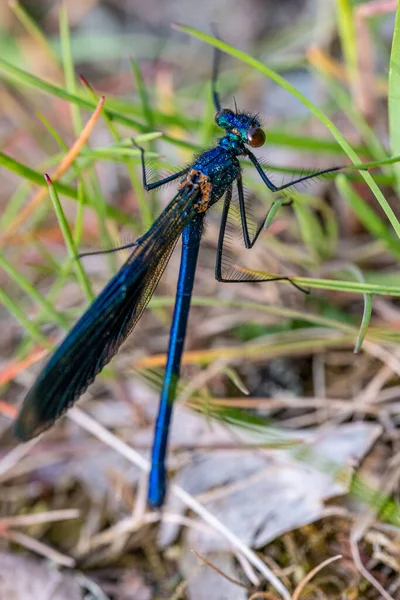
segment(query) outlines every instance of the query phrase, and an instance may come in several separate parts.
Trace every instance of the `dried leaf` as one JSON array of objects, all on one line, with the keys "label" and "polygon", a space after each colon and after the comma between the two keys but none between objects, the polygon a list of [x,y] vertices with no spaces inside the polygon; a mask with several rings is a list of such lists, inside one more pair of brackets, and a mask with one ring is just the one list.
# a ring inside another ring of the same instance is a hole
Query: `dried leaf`
[{"label": "dried leaf", "polygon": [[[352,423],[328,430],[290,432],[290,437],[306,443],[286,450],[266,450],[218,451],[197,453],[192,463],[180,471],[174,481],[194,495],[202,493],[204,505],[245,543],[252,547],[261,547],[280,535],[314,521],[322,517],[327,499],[347,492],[352,467],[362,458],[381,432],[380,426],[366,423]],[[209,552],[230,550],[228,543],[213,532],[195,528],[186,533],[188,546],[202,554]],[[179,531],[179,526],[163,522],[159,540],[162,545],[170,545]],[[178,504],[170,495],[169,502],[174,505],[173,511],[179,510]]]},{"label": "dried leaf", "polygon": [[79,585],[68,573],[59,571],[48,563],[44,561],[8,553],[4,552],[0,552],[0,600],[52,600],[56,598],[58,600],[83,600],[83,593]]}]

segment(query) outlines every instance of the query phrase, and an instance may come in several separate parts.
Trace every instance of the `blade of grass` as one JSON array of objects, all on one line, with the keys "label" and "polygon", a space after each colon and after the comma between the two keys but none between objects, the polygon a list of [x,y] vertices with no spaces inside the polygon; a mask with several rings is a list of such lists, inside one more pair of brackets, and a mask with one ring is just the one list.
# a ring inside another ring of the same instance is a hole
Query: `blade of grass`
[{"label": "blade of grass", "polygon": [[61,328],[68,329],[68,324],[64,317],[54,309],[52,305],[38,292],[34,285],[33,285],[21,274],[19,270],[8,261],[3,254],[0,254],[0,266],[19,287],[33,300],[36,305],[40,307],[48,320],[57,323]]},{"label": "blade of grass", "polygon": [[79,181],[78,186],[78,205],[76,214],[74,230],[73,237],[73,242],[76,248],[80,246],[82,238],[83,230],[84,206],[85,203],[84,198],[84,187],[82,181]]},{"label": "blade of grass", "polygon": [[[323,351],[329,348],[354,345],[355,334],[319,335],[317,330],[307,328],[306,333],[312,332],[312,339],[301,339],[302,330],[298,329],[286,333],[287,339],[282,340],[283,333],[279,333],[280,341],[273,341],[273,336],[263,336],[269,340],[265,343],[253,342],[245,344],[241,343],[235,346],[215,348],[211,350],[188,351],[183,354],[182,364],[186,365],[190,364],[204,366],[220,359],[222,355],[228,364],[236,363],[243,360],[256,360],[260,359],[264,361],[269,358],[276,358],[282,356],[293,356],[299,354],[314,353]],[[167,354],[158,354],[135,361],[134,369],[163,367],[166,363]]]},{"label": "blade of grass", "polygon": [[149,129],[151,130],[155,128],[154,121],[153,112],[151,106],[149,98],[140,67],[138,62],[135,58],[131,57],[130,62],[132,71],[136,85],[138,93],[140,99],[144,117]]},{"label": "blade of grass", "polygon": [[319,218],[313,209],[304,202],[298,201],[294,201],[293,208],[296,215],[301,237],[313,261],[318,263],[321,258],[326,258],[325,253],[327,246],[325,243],[325,237]]},{"label": "blade of grass", "polygon": [[[43,174],[30,168],[7,155],[1,152],[0,153],[0,166],[5,168],[13,172],[24,179],[40,186],[44,186],[46,185],[43,179]],[[59,193],[71,198],[77,199],[77,193],[74,188],[61,183],[57,181],[56,186]],[[8,229],[11,228],[12,224],[8,224]]]},{"label": "blade of grass", "polygon": [[[60,98],[66,101],[71,102],[84,109],[92,111],[97,107],[94,102],[77,95],[70,94],[62,88],[37,77],[15,66],[0,58],[0,72],[8,79],[15,81],[21,85],[32,87]],[[111,120],[135,130],[145,133],[149,132],[147,126],[131,118],[127,117],[109,106],[105,109],[105,113],[109,116]],[[176,139],[164,134],[163,139],[176,146],[196,151],[199,148],[194,144],[185,140]],[[111,98],[109,104],[113,104]]]},{"label": "blade of grass", "polygon": [[14,299],[11,299],[0,287],[0,301],[8,311],[35,342],[41,344],[46,348],[51,349],[53,346],[41,332],[39,328],[31,321],[26,316],[25,312],[19,308]]},{"label": "blade of grass", "polygon": [[[90,118],[79,136],[61,162],[52,176],[54,180],[58,179],[66,172],[73,162],[86,142],[100,115],[106,98],[102,97],[99,102],[94,112]],[[0,245],[5,243],[20,226],[34,211],[41,203],[46,196],[48,188],[44,188],[37,193],[29,204],[20,213],[14,220],[7,229],[0,237]]]},{"label": "blade of grass", "polygon": [[[135,191],[144,226],[146,230],[151,227],[153,220],[150,204],[145,196],[141,180],[139,178],[132,160],[128,160],[130,148],[125,148],[120,146],[114,149],[121,152],[120,156],[126,153],[127,159],[122,159],[126,165],[130,178],[132,186]],[[106,113],[103,113],[104,118],[111,134],[116,142],[120,144],[123,142],[117,130],[112,121]],[[84,84],[92,98],[92,99],[97,100],[97,95],[85,78],[81,76],[81,82]],[[153,134],[145,134],[136,138],[143,137],[151,140],[159,137],[158,131]],[[135,154],[139,157],[140,151],[136,150]],[[132,145],[131,140],[128,142]]]},{"label": "blade of grass", "polygon": [[287,200],[288,199],[284,196],[273,202],[267,215],[264,225],[264,230],[267,230],[270,226],[277,213],[280,208]]},{"label": "blade of grass", "polygon": [[[4,208],[0,217],[0,231],[1,231],[8,227],[9,223],[15,218],[21,209],[24,203],[25,203],[30,192],[31,187],[28,181],[26,181],[19,185],[10,200]],[[0,165],[5,166],[2,163],[2,153],[0,153]]]},{"label": "blade of grass", "polygon": [[[371,294],[395,296],[400,296],[400,286],[390,286],[382,284],[373,284],[369,283],[340,280],[319,279],[306,277],[293,276],[285,280],[281,280],[281,283],[289,284],[293,282],[305,287],[320,289],[324,289],[352,293]],[[279,275],[262,271],[249,269],[235,265],[234,268],[248,275],[253,275],[266,281],[279,279]]]},{"label": "blade of grass", "polygon": [[49,122],[45,116],[39,111],[36,111],[36,113],[39,118],[45,127],[56,142],[59,147],[62,151],[67,152],[68,150],[68,146],[61,136],[56,130]]},{"label": "blade of grass", "polygon": [[330,290],[346,292],[351,293],[366,294],[385,295],[397,297],[400,295],[400,286],[390,286],[366,283],[352,282],[337,280],[331,280],[302,277],[291,277],[292,280],[302,286],[305,286],[310,288]]},{"label": "blade of grass", "polygon": [[362,321],[360,327],[359,335],[358,335],[354,349],[354,354],[358,354],[362,346],[362,342],[363,342],[366,336],[369,326],[371,318],[372,312],[372,294],[364,294],[364,307]]},{"label": "blade of grass", "polygon": [[20,373],[24,371],[32,365],[41,360],[48,354],[48,350],[41,347],[36,346],[25,358],[21,360],[13,359],[1,368],[0,373],[0,386],[4,385],[14,380],[16,376]]},{"label": "blade of grass", "polygon": [[[141,178],[138,174],[135,166],[131,161],[127,161],[127,166],[131,181],[136,194],[144,226],[146,230],[151,227],[153,220],[153,212],[158,211],[157,203],[153,202],[154,194],[145,196],[144,190]],[[143,115],[147,124],[150,129],[154,129],[154,119],[149,97],[147,91],[138,61],[131,57],[131,67],[135,83],[137,88]],[[150,145],[150,151],[155,151],[155,146],[152,142]],[[154,175],[157,179],[157,174],[155,171]]]},{"label": "blade of grass", "polygon": [[24,6],[17,0],[9,0],[8,3],[14,14],[34,41],[38,44],[38,46],[44,49],[47,55],[58,68],[59,64],[57,56],[54,49],[48,41],[45,35],[39,27],[37,23],[26,10]]},{"label": "blade of grass", "polygon": [[[62,59],[65,81],[67,91],[72,95],[76,95],[77,90],[74,67],[71,49],[70,32],[67,8],[66,2],[63,0],[59,12],[59,22]],[[83,127],[82,118],[78,106],[72,103],[71,106],[71,114],[75,135],[77,136]]]},{"label": "blade of grass", "polygon": [[[0,153],[0,166],[6,168],[19,176],[24,178],[26,181],[31,182],[41,187],[47,187],[43,177],[43,173],[39,172],[28,167],[1,152]],[[131,224],[131,217],[115,207],[107,204],[107,215],[110,219],[115,220],[119,223],[124,225]],[[53,182],[58,194],[63,195],[74,200],[78,200],[78,191],[74,188],[60,182]],[[7,242],[13,241],[14,237],[18,238],[14,232],[7,237]],[[16,215],[14,215],[12,221],[7,220],[6,226],[7,230],[15,220]],[[83,202],[86,206],[89,203],[84,198]],[[2,242],[2,237],[0,233],[0,246]],[[18,214],[21,212],[17,210]]]},{"label": "blade of grass", "polygon": [[[42,91],[58,97],[66,101],[74,103],[82,108],[90,111],[95,109],[95,103],[78,95],[69,94],[62,88],[41,79],[19,68],[0,58],[0,72],[5,78],[15,81],[25,86],[33,87]],[[340,151],[341,145],[335,141],[294,135],[272,129],[268,134],[269,143],[293,147],[306,148],[312,150],[331,153]],[[147,132],[147,126],[126,116],[122,112],[122,103],[116,99],[109,98],[105,113],[110,117],[112,121],[142,132]],[[195,151],[199,150],[198,146],[186,140],[178,139],[163,133],[163,139],[173,145]],[[165,116],[157,110],[155,116],[160,123],[166,120],[175,122],[175,117],[170,115]],[[353,146],[353,150],[358,153],[366,153],[367,149],[362,146]],[[198,122],[193,120],[193,128],[198,127]],[[123,105],[126,113],[128,105],[126,101]]]},{"label": "blade of grass", "polygon": [[345,175],[341,174],[336,178],[336,183],[338,190],[346,200],[364,227],[374,235],[374,237],[380,239],[384,244],[399,260],[400,256],[400,244],[397,239],[393,236],[391,231],[375,212],[354,189],[347,179]]},{"label": "blade of grass", "polygon": [[50,176],[45,173],[45,180],[49,188],[50,195],[60,228],[62,232],[68,252],[73,264],[77,278],[85,294],[89,301],[93,301],[94,295],[91,286],[79,257],[70,228],[62,207],[56,190],[52,183]]},{"label": "blade of grass", "polygon": [[[400,113],[399,109],[400,101],[400,5],[398,4],[396,11],[394,30],[392,41],[389,70],[388,108],[390,141],[392,153],[396,154],[400,154]],[[397,195],[400,196],[400,164],[396,164],[394,168],[397,180]]]},{"label": "blade of grass", "polygon": [[[364,304],[363,315],[357,339],[355,345],[354,350],[354,354],[358,354],[361,348],[363,340],[365,339],[370,323],[372,312],[372,294],[363,294]],[[358,281],[364,283],[365,281],[364,276],[361,270],[355,265],[349,265],[348,269],[355,277]]]},{"label": "blade of grass", "polygon": [[349,82],[355,82],[357,77],[357,67],[358,63],[357,58],[357,51],[355,27],[354,23],[352,3],[348,0],[336,0],[338,29],[343,53],[346,65],[347,77]]},{"label": "blade of grass", "polygon": [[[322,49],[311,49],[307,54],[307,58],[322,79],[329,93],[336,104],[359,133],[364,140],[370,153],[376,160],[381,161],[387,160],[387,152],[380,140],[364,117],[359,111],[355,105],[354,100],[337,81],[326,73],[321,62]],[[387,175],[392,174],[392,169],[386,168],[385,171]],[[389,165],[390,163],[380,163]]]},{"label": "blade of grass", "polygon": [[395,156],[388,158],[376,161],[363,163],[354,165],[352,168],[355,169],[371,169],[393,164],[400,163],[400,155],[395,155]]}]

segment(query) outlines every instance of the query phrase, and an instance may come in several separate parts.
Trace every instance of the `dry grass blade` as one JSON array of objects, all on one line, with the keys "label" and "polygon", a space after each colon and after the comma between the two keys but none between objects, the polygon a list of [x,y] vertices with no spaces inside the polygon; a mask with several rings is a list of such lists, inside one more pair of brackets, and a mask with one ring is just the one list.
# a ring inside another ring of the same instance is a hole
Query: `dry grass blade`
[{"label": "dry grass blade", "polygon": [[0,370],[0,386],[10,382],[21,372],[25,370],[43,358],[48,354],[48,350],[41,348],[34,348],[25,359],[21,360],[12,360],[7,364]]},{"label": "dry grass blade", "polygon": [[15,407],[5,402],[0,400],[0,414],[1,414],[10,418],[10,419],[14,419],[16,415],[16,411]]},{"label": "dry grass blade", "polygon": [[[72,164],[83,147],[86,143],[93,129],[101,114],[106,97],[102,96],[99,101],[97,106],[94,112],[83,129],[81,133],[59,165],[52,177],[52,181],[57,181],[68,169]],[[0,245],[8,242],[16,231],[27,218],[36,210],[48,193],[47,188],[41,188],[28,205],[17,215],[4,233],[0,237]]]},{"label": "dry grass blade", "polygon": [[0,529],[7,529],[10,527],[29,526],[34,525],[78,518],[82,511],[75,509],[63,509],[61,510],[57,510],[34,514],[20,515],[0,518]]},{"label": "dry grass blade", "polygon": [[247,586],[246,586],[240,582],[233,578],[229,576],[220,569],[217,567],[207,559],[199,554],[199,553],[192,549],[192,553],[200,560],[206,565],[213,569],[215,571],[223,577],[228,581],[239,587],[241,587],[247,590]]},{"label": "dry grass blade", "polygon": [[209,532],[209,528],[195,520],[188,517],[182,517],[178,515],[165,513],[161,515],[159,512],[150,513],[148,512],[140,517],[140,520],[134,517],[125,518],[110,527],[91,537],[90,542],[91,551],[108,544],[113,544],[117,538],[125,535],[134,533],[144,526],[149,524],[156,523],[160,521],[167,522],[176,523],[182,526],[193,528],[203,531]]},{"label": "dry grass blade", "polygon": [[317,573],[330,564],[342,558],[340,554],[333,557],[327,559],[318,565],[308,573],[296,588],[292,596],[292,600],[299,600],[301,594],[304,589],[309,582]]},{"label": "dry grass blade", "polygon": [[8,531],[1,534],[6,538],[54,562],[59,565],[71,568],[75,566],[75,560],[72,558],[35,539],[23,533],[15,531]]},{"label": "dry grass blade", "polygon": [[277,600],[277,597],[273,594],[269,592],[256,592],[250,596],[248,600]]},{"label": "dry grass blade", "polygon": [[[28,454],[29,454],[33,446],[34,446],[41,440],[41,435],[23,444],[20,444],[11,450],[0,462],[0,476],[2,476],[6,473],[16,465]],[[15,416],[17,414],[15,409]]]},{"label": "dry grass blade", "polygon": [[378,591],[385,600],[395,600],[383,587],[364,566],[361,559],[357,539],[353,536],[351,536],[350,543],[351,550],[353,559],[356,566],[361,575]]}]

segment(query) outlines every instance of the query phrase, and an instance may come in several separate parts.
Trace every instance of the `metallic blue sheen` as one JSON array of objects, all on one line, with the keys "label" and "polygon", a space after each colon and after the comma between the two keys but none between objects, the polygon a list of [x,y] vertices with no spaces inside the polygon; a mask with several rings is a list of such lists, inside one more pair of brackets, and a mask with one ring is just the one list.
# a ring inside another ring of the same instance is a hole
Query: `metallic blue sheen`
[{"label": "metallic blue sheen", "polygon": [[215,146],[199,155],[190,166],[159,181],[147,183],[144,150],[132,142],[141,152],[143,184],[147,192],[179,178],[178,192],[147,232],[133,244],[130,257],[105,287],[57,348],[26,396],[13,428],[15,436],[25,441],[48,429],[85,391],[98,374],[117,352],[140,318],[158,283],[179,238],[182,234],[182,254],[173,319],[171,329],[167,363],[155,431],[148,496],[149,504],[154,507],[162,506],[166,489],[165,461],[173,402],[176,394],[201,236],[206,211],[224,195],[224,201],[217,247],[216,276],[218,281],[234,282],[242,280],[253,281],[288,279],[280,276],[264,279],[260,276],[251,278],[240,270],[228,269],[232,276],[227,276],[224,242],[230,219],[230,210],[234,182],[236,186],[241,226],[246,248],[252,248],[263,228],[265,217],[258,223],[253,234],[249,226],[249,216],[244,195],[239,156],[246,156],[255,167],[262,180],[271,191],[276,192],[316,176],[340,169],[336,167],[301,177],[278,187],[269,179],[256,157],[247,146],[260,147],[266,140],[257,117],[221,108],[216,82],[218,62],[215,58],[213,73],[213,96],[216,109],[216,122],[225,132]]},{"label": "metallic blue sheen", "polygon": [[148,502],[151,507],[159,507],[163,504],[166,488],[166,473],[165,462],[168,438],[173,404],[180,375],[181,358],[183,350],[192,293],[204,218],[204,214],[199,214],[191,221],[186,226],[182,234],[182,245],[181,260],[173,318],[171,328],[167,362],[160,399],[159,410],[155,428],[154,440],[152,453],[148,492]]}]

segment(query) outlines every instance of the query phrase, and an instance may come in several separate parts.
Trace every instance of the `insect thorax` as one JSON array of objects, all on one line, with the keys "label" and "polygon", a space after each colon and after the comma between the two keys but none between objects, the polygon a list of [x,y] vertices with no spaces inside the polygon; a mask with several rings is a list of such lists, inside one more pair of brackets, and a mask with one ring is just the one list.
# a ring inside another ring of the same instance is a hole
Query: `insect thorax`
[{"label": "insect thorax", "polygon": [[199,156],[185,178],[180,185],[180,189],[189,184],[198,186],[202,195],[202,199],[199,212],[203,212],[220,198],[237,177],[239,173],[240,167],[239,162],[234,154],[218,146],[206,152]]},{"label": "insect thorax", "polygon": [[212,192],[212,185],[209,177],[198,169],[191,168],[188,172],[185,178],[181,182],[178,188],[181,191],[185,190],[190,191],[193,193],[198,192],[196,195],[196,203],[195,207],[198,213],[206,211],[210,205]]}]

